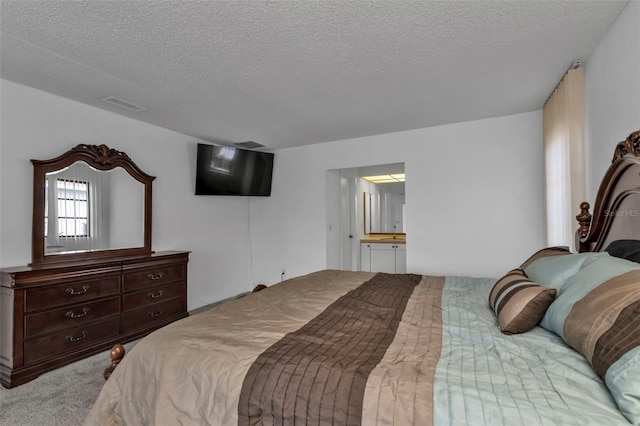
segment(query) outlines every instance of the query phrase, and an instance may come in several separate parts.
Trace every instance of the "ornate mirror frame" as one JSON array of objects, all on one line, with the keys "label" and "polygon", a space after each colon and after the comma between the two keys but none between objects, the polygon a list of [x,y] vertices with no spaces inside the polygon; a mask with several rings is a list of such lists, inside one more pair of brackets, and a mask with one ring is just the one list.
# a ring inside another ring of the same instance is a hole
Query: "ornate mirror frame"
[{"label": "ornate mirror frame", "polygon": [[[152,215],[152,182],[156,178],[145,173],[123,152],[112,149],[103,144],[99,145],[80,144],[58,157],[47,160],[31,160],[34,168],[33,191],[32,255],[32,265],[55,263],[102,258],[113,256],[123,256],[147,254],[151,253]],[[78,161],[84,162],[96,170],[105,171],[111,170],[121,167],[133,178],[144,185],[144,245],[140,247],[109,249],[45,255],[45,236],[44,221],[46,197],[45,190],[45,181],[47,173],[53,172],[70,166]]]}]

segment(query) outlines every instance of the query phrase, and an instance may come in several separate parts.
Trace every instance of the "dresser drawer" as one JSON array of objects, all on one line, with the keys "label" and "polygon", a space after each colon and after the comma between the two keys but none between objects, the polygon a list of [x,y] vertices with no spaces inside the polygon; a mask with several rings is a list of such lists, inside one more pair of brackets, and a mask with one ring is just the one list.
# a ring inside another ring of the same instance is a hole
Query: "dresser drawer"
[{"label": "dresser drawer", "polygon": [[99,279],[72,281],[67,283],[38,288],[30,289],[25,291],[25,311],[30,312],[42,309],[57,307],[114,295],[120,294],[120,276],[112,276]]},{"label": "dresser drawer", "polygon": [[171,284],[164,286],[157,286],[148,288],[144,290],[126,294],[123,297],[123,311],[128,311],[146,306],[151,304],[163,302],[172,299],[184,296],[184,285],[181,281],[180,283]]},{"label": "dresser drawer", "polygon": [[24,359],[25,363],[33,362],[50,356],[54,356],[69,351],[75,351],[82,347],[86,346],[104,339],[113,337],[119,335],[119,317],[114,317],[107,320],[90,324],[86,326],[71,327],[65,330],[62,330],[46,335],[24,341]]},{"label": "dresser drawer", "polygon": [[129,292],[147,287],[160,285],[177,281],[185,280],[185,269],[183,265],[168,266],[164,265],[153,269],[149,269],[138,272],[125,273],[123,276],[124,281],[123,290],[125,292]]},{"label": "dresser drawer", "polygon": [[118,296],[95,302],[89,302],[78,304],[41,313],[29,315],[25,317],[25,338],[29,338],[38,335],[44,334],[52,331],[84,325],[108,316],[114,315],[118,315],[120,310],[120,301]]},{"label": "dresser drawer", "polygon": [[185,312],[183,299],[181,298],[161,303],[149,305],[147,307],[127,312],[123,314],[123,332],[127,332],[136,328],[145,326],[157,321],[160,322],[175,315]]}]

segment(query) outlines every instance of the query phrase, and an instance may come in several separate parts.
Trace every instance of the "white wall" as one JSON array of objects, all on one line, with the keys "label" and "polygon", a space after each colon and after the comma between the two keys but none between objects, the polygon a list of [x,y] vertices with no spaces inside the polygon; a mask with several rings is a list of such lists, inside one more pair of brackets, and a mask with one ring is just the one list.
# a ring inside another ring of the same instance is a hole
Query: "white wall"
[{"label": "white wall", "polygon": [[[30,262],[32,186],[32,169],[29,158],[44,159],[59,155],[79,143],[104,144],[128,153],[145,172],[157,176],[154,186],[153,250],[190,250],[189,279],[189,309],[251,289],[256,283],[278,283],[283,267],[291,277],[327,267],[327,170],[391,163],[404,163],[407,176],[408,267],[410,272],[498,277],[543,245],[541,114],[536,112],[276,151],[272,198],[194,197],[195,154],[196,140],[184,135],[0,79],[2,117],[0,139],[0,267],[23,265]],[[339,225],[334,223],[333,232],[339,232]]]},{"label": "white wall", "polygon": [[192,309],[253,288],[248,275],[248,199],[243,197],[195,197],[194,192],[196,141],[190,137],[4,80],[0,80],[1,99],[0,146],[0,267],[20,266],[31,262],[32,166],[29,159],[45,159],[60,155],[79,143],[104,144],[127,153],[142,170],[157,177],[153,189],[153,249],[157,251],[168,250],[187,250],[192,252],[189,265],[189,308]]},{"label": "white wall", "polygon": [[625,139],[631,132],[640,129],[640,24],[640,0],[631,0],[585,64],[585,103],[587,155],[587,195],[592,206],[599,183],[610,163],[616,142]]},{"label": "white wall", "polygon": [[[251,224],[254,253],[253,281],[278,282],[282,268],[291,277],[326,267],[327,222],[326,195],[326,170],[392,163],[404,163],[406,176],[407,232],[407,262],[409,272],[497,277],[520,264],[527,256],[544,245],[543,208],[542,116],[540,111],[529,113],[335,142],[278,150],[275,157],[272,197],[252,203]],[[331,229],[340,230],[336,223]]]},{"label": "white wall", "polygon": [[[154,183],[153,249],[158,250],[180,249],[192,251],[189,269],[189,309],[248,290],[255,284],[277,282],[284,267],[288,278],[327,266],[327,170],[403,162],[407,176],[407,260],[409,272],[498,277],[544,244],[541,112],[536,112],[276,151],[272,198],[222,197],[194,197],[193,192],[196,142],[193,138],[0,79],[0,267],[23,265],[30,261],[31,242],[32,169],[29,160],[51,158],[80,143],[105,144],[128,153],[143,170],[158,177]],[[613,151],[613,144],[640,126],[640,1],[632,0],[585,64],[585,80],[588,192],[591,201]]]}]

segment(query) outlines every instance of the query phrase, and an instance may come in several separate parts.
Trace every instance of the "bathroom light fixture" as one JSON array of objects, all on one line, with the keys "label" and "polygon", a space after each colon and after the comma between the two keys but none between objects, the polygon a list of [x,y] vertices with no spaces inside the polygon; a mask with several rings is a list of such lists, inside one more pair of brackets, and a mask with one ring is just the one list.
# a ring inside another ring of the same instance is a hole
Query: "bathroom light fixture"
[{"label": "bathroom light fixture", "polygon": [[375,184],[384,183],[390,183],[405,182],[405,174],[403,173],[401,174],[392,174],[386,175],[366,176],[361,178],[364,179]]}]

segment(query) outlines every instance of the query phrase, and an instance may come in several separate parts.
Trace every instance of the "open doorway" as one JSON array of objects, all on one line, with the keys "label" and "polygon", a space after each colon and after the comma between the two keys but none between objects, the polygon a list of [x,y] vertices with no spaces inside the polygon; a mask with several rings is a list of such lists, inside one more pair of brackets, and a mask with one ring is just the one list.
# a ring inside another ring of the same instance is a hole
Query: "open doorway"
[{"label": "open doorway", "polygon": [[394,163],[341,169],[327,171],[327,267],[331,269],[352,270],[361,270],[360,241],[372,233],[406,233],[404,183],[386,182],[373,183],[362,178],[366,176],[404,175],[404,163]]}]

